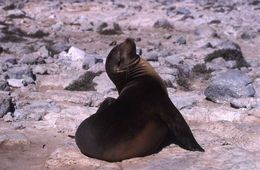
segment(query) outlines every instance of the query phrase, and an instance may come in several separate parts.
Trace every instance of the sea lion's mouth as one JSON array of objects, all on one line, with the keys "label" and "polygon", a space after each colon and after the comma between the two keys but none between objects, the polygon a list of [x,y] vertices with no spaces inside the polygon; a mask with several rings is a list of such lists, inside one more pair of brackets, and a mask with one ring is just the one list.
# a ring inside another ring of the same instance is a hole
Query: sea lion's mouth
[{"label": "sea lion's mouth", "polygon": [[137,58],[128,64],[123,66],[124,67],[121,67],[115,68],[115,73],[121,73],[127,71],[132,67],[136,66],[139,62],[140,61],[140,57],[137,57]]}]

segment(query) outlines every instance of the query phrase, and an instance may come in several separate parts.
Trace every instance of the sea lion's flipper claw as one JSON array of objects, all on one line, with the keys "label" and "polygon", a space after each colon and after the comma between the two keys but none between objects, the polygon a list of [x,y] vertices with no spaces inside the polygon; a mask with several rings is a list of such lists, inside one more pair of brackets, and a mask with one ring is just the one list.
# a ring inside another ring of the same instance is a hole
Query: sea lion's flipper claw
[{"label": "sea lion's flipper claw", "polygon": [[167,125],[170,130],[170,134],[174,136],[172,136],[174,143],[185,149],[193,151],[199,151],[204,152],[204,149],[198,144],[193,135],[188,125],[183,117],[176,107],[174,106],[170,100],[166,103],[168,103],[168,105],[161,114],[161,118]]}]

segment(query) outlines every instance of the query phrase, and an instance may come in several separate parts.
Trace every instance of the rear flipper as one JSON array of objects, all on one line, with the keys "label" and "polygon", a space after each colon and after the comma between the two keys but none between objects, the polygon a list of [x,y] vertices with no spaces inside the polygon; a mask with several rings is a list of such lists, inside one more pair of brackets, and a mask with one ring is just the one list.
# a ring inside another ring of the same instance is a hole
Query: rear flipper
[{"label": "rear flipper", "polygon": [[168,101],[164,101],[167,103],[167,107],[162,108],[162,112],[160,116],[162,120],[166,123],[170,131],[168,136],[163,145],[168,145],[170,141],[176,144],[185,149],[193,151],[199,151],[204,152],[204,149],[198,144],[193,135],[188,125],[181,114],[178,110],[172,103],[168,97]]}]

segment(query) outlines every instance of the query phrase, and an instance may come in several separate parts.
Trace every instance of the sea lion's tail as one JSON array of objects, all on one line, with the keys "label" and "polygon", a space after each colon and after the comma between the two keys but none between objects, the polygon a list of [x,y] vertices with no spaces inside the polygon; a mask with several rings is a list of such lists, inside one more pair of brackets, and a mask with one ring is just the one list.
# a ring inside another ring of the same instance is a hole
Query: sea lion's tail
[{"label": "sea lion's tail", "polygon": [[167,102],[167,107],[165,107],[164,106],[163,111],[160,116],[163,121],[166,122],[167,125],[170,130],[170,136],[173,142],[174,143],[185,149],[193,151],[199,151],[204,152],[204,149],[198,144],[193,135],[188,125],[183,117],[176,107],[173,104],[168,97],[168,101],[165,101],[166,104]]}]

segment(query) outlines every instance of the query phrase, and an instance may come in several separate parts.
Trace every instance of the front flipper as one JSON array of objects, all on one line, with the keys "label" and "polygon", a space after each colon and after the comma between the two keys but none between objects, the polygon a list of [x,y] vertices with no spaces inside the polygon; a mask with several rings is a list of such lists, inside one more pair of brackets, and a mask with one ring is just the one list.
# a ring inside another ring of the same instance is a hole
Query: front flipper
[{"label": "front flipper", "polygon": [[160,115],[161,119],[165,122],[170,130],[168,137],[168,138],[176,144],[185,149],[193,151],[199,151],[204,152],[204,149],[198,144],[193,135],[188,125],[181,114],[178,110],[173,104],[170,100],[171,99],[167,98],[168,99],[163,102],[167,104],[162,109],[162,111]]},{"label": "front flipper", "polygon": [[107,97],[100,105],[100,106],[96,113],[97,113],[101,112],[113,103],[116,99],[111,97]]}]

